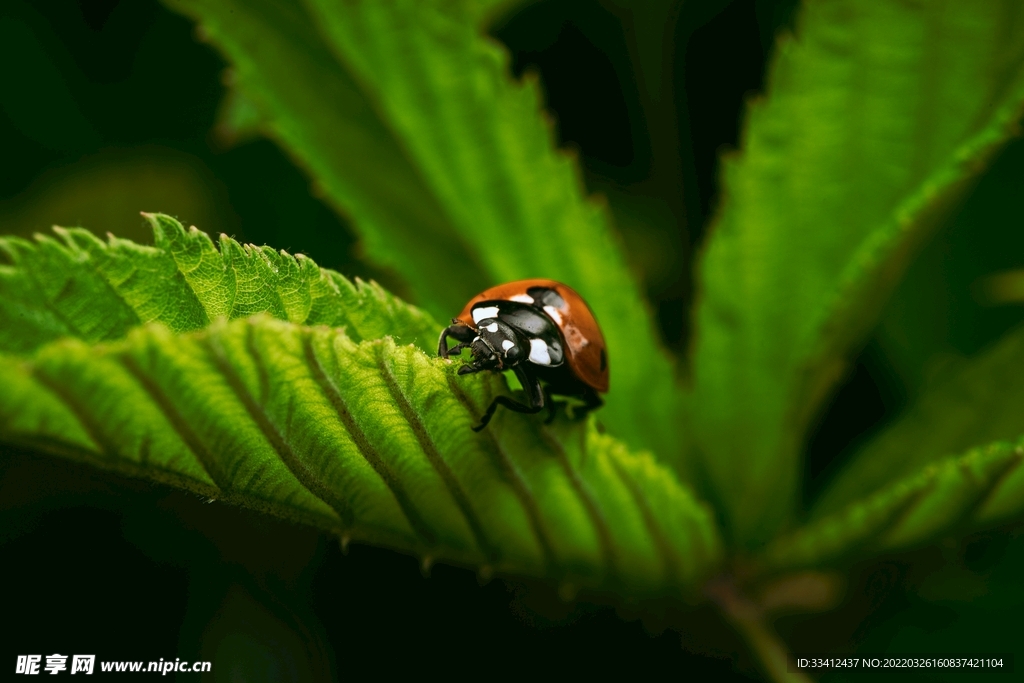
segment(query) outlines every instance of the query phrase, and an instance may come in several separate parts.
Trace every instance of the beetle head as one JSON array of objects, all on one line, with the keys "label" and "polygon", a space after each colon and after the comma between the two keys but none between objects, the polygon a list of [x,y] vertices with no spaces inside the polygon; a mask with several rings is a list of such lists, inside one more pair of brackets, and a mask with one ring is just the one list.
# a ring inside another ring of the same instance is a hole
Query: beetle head
[{"label": "beetle head", "polygon": [[529,355],[529,343],[512,327],[496,319],[482,319],[477,325],[478,336],[473,339],[469,346],[474,360],[460,374],[485,370],[501,371],[516,365]]}]

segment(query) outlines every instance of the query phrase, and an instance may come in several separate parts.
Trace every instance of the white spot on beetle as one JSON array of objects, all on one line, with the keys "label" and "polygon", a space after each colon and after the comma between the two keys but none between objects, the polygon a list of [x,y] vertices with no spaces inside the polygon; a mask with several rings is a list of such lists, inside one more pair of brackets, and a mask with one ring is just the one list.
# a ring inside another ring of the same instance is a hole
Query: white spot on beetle
[{"label": "white spot on beetle", "polygon": [[551,360],[546,343],[540,339],[534,338],[530,340],[531,348],[529,358],[530,361],[539,365],[550,365]]},{"label": "white spot on beetle", "polygon": [[509,298],[510,301],[533,305],[535,302],[534,298],[527,294],[518,294],[510,297]]},{"label": "white spot on beetle", "polygon": [[515,343],[507,339],[502,341],[501,345],[503,350],[507,353],[509,350],[515,346]]},{"label": "white spot on beetle", "polygon": [[496,333],[498,330],[498,325],[497,323],[493,323],[483,328],[492,333]]},{"label": "white spot on beetle", "polygon": [[491,306],[489,307],[481,307],[473,309],[472,316],[475,323],[479,323],[482,319],[495,318],[498,316],[498,306]]},{"label": "white spot on beetle", "polygon": [[564,327],[563,331],[566,341],[571,348],[576,349],[581,349],[589,345],[589,341],[577,327],[572,325],[568,325]]},{"label": "white spot on beetle", "polygon": [[475,336],[471,343],[474,342],[480,341],[481,338],[479,336]]},{"label": "white spot on beetle", "polygon": [[558,310],[553,307],[554,306],[546,305],[543,308],[544,312],[556,323],[556,325],[562,326],[562,319],[561,315]]}]

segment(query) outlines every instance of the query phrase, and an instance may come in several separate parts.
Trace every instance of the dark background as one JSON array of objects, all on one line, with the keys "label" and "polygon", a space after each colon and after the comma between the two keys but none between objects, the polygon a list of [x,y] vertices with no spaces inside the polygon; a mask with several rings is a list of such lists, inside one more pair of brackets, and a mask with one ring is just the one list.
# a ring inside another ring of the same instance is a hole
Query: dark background
[{"label": "dark background", "polygon": [[[630,672],[725,680],[754,676],[738,642],[710,611],[682,613],[677,606],[609,605],[598,595],[563,604],[550,586],[493,580],[483,586],[472,572],[435,565],[427,578],[414,558],[356,545],[344,553],[335,541],[308,530],[153,485],[125,480],[59,461],[6,450],[0,458],[0,552],[4,579],[5,668],[17,654],[94,653],[101,659],[208,659],[216,680],[310,680],[359,674],[430,673],[452,677]],[[207,231],[311,254],[320,264],[403,291],[400,282],[360,260],[352,230],[310,193],[308,181],[275,144],[259,138],[233,140],[217,125],[225,63],[210,47],[196,42],[191,24],[151,1],[5,2],[0,7],[0,233],[32,234],[58,222],[149,242],[138,211],[164,211]],[[539,2],[500,22],[492,32],[512,51],[514,71],[539,73],[561,145],[578,151],[588,186],[610,198],[630,258],[657,313],[666,345],[679,354],[686,344],[691,259],[716,208],[718,153],[736,145],[745,100],[761,90],[775,34],[792,26],[794,1],[687,2],[658,24],[667,43],[658,97],[637,76],[629,35],[653,39],[611,2]],[[1024,175],[1024,146],[1014,142],[996,162],[958,214],[916,262],[880,327],[809,437],[805,498],[812,499],[852,450],[903,408],[942,358],[974,352],[1022,319],[1018,307],[982,307],[971,297],[972,284],[986,274],[1024,265],[1024,240],[1018,203]],[[778,627],[801,650],[914,651],[1011,650],[1023,639],[1016,612],[1024,603],[1024,542],[1004,530],[855,567],[841,608],[818,619],[787,617]]]}]

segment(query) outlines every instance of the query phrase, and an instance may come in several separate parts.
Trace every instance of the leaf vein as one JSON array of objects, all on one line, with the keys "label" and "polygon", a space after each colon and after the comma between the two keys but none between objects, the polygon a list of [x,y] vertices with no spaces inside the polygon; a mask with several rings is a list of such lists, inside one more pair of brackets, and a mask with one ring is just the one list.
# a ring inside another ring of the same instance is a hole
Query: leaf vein
[{"label": "leaf vein", "polygon": [[[535,495],[524,478],[490,430],[481,431],[487,442],[492,447],[487,450],[501,475],[510,486],[523,508],[542,553],[547,573],[551,575],[557,575],[559,563],[544,525],[538,502]],[[450,376],[445,375],[453,394],[473,417],[477,413],[468,397]]]},{"label": "leaf vein", "polygon": [[[276,454],[302,486],[333,509],[345,527],[351,527],[354,515],[348,505],[317,480],[317,478],[295,454],[287,442],[272,423],[264,411],[244,385],[242,379],[227,359],[223,349],[215,342],[213,335],[207,335],[205,339],[205,347],[218,370],[226,380],[229,387],[239,400]],[[257,355],[253,359],[256,366],[262,368],[261,358]],[[247,332],[251,335],[252,328],[248,327]]]},{"label": "leaf vein", "polygon": [[116,459],[119,454],[119,450],[114,443],[110,440],[99,422],[79,399],[61,383],[48,376],[37,367],[33,365],[31,369],[33,378],[61,400],[68,408],[79,422],[88,436],[99,448],[99,454],[106,459]]},{"label": "leaf vein", "polygon": [[480,519],[451,469],[444,460],[419,417],[413,409],[383,357],[383,346],[377,345],[375,352],[376,361],[387,389],[406,421],[410,426],[427,459],[441,478],[465,519],[473,534],[479,548],[489,561],[497,562],[499,555],[498,549],[488,538]]},{"label": "leaf vein", "polygon": [[306,362],[315,380],[331,404],[353,442],[362,456],[378,475],[391,492],[410,526],[427,546],[434,546],[436,542],[436,535],[413,504],[403,485],[392,469],[379,455],[353,417],[341,392],[327,374],[317,355],[312,343],[312,334],[308,332],[302,336],[302,344]]},{"label": "leaf vein", "polygon": [[677,583],[679,578],[679,566],[677,559],[667,538],[658,524],[655,516],[639,487],[630,475],[626,472],[618,461],[613,455],[609,455],[608,459],[617,476],[629,492],[641,514],[646,528],[662,560],[666,579],[670,583]]},{"label": "leaf vein", "polygon": [[116,357],[159,408],[166,420],[193,454],[200,465],[221,492],[227,492],[231,487],[231,481],[221,464],[209,451],[181,413],[160,386],[149,377],[129,354],[123,352]]},{"label": "leaf vein", "polygon": [[555,453],[562,468],[591,520],[593,526],[597,535],[604,563],[613,580],[618,578],[618,562],[609,525],[595,498],[585,483],[571,463],[564,448],[558,440],[552,437],[546,428],[541,428],[540,432],[551,451]]}]

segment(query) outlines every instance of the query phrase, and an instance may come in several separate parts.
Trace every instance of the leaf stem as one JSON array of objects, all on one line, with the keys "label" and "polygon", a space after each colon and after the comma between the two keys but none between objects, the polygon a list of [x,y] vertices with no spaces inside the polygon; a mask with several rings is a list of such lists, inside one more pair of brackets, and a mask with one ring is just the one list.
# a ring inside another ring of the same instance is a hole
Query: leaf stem
[{"label": "leaf stem", "polygon": [[746,642],[756,657],[763,671],[769,679],[778,683],[811,683],[811,679],[801,673],[788,670],[785,644],[767,621],[765,613],[761,608],[738,591],[731,577],[724,576],[709,581],[705,588],[706,596],[719,607],[726,619]]}]

